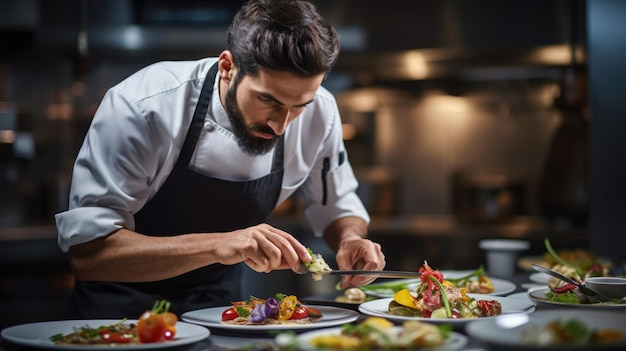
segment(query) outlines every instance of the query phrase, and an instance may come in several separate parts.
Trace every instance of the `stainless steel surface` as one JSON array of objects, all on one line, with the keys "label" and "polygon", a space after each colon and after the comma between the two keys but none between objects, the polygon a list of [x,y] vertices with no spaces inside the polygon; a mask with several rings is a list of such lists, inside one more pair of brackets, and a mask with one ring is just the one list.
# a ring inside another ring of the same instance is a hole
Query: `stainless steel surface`
[{"label": "stainless steel surface", "polygon": [[379,277],[390,278],[417,278],[421,276],[421,272],[399,271],[384,271],[362,270],[333,270],[333,271],[321,273],[324,275],[339,275],[343,276],[350,275],[371,275]]},{"label": "stainless steel surface", "polygon": [[574,280],[551,269],[535,264],[531,264],[532,268],[537,271],[547,274],[561,280],[574,285],[577,286],[582,293],[589,296],[598,296],[606,301],[610,301],[611,299],[603,294],[592,289]]}]

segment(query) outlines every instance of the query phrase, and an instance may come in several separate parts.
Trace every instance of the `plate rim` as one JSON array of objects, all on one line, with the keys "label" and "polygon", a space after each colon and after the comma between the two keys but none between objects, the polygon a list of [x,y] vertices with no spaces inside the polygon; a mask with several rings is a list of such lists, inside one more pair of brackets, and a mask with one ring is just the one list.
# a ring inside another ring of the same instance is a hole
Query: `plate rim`
[{"label": "plate rim", "polygon": [[[122,319],[72,319],[68,320],[59,320],[32,322],[15,325],[4,328],[0,333],[3,339],[12,343],[23,346],[57,350],[78,350],[82,349],[97,350],[141,350],[167,348],[192,344],[209,338],[211,334],[210,329],[190,323],[179,321],[176,325],[178,334],[183,326],[185,332],[193,331],[197,334],[188,337],[160,343],[121,344],[107,345],[59,345],[49,341],[49,337],[55,334],[44,337],[31,338],[31,339],[14,336],[12,333],[22,330],[27,331],[31,331],[33,327],[40,328],[47,326],[54,329],[57,324],[61,328],[69,328],[90,325],[96,326],[119,323]],[[136,319],[126,320],[125,323],[137,323]]]},{"label": "plate rim", "polygon": [[[531,289],[527,292],[529,299],[539,304],[543,304],[548,305],[554,307],[559,306],[557,307],[584,309],[606,309],[617,308],[621,310],[622,308],[626,308],[626,304],[599,304],[595,303],[589,304],[574,304],[570,303],[549,301],[546,295],[548,286],[539,286]],[[538,296],[535,294],[543,294],[543,296]]]},{"label": "plate rim", "polygon": [[[332,327],[328,328],[324,328],[307,331],[299,334],[295,336],[298,343],[298,348],[307,351],[320,351],[333,350],[335,349],[321,348],[316,348],[312,346],[302,344],[307,338],[311,338],[320,334],[327,333],[337,333],[341,331],[341,327]],[[429,350],[435,351],[440,350],[460,350],[468,344],[469,338],[461,333],[456,331],[451,331],[450,335],[454,336],[458,345],[454,344],[448,344],[438,347],[426,348]],[[278,346],[282,346],[279,340],[282,337],[278,334],[274,339]],[[393,329],[398,330],[403,327],[397,325],[392,327]],[[384,351],[379,349],[372,349],[368,351]]]},{"label": "plate rim", "polygon": [[350,323],[358,319],[359,313],[350,309],[332,306],[316,305],[306,305],[319,309],[323,316],[327,312],[323,312],[328,310],[335,311],[342,311],[347,316],[333,320],[325,320],[323,319],[316,323],[304,324],[279,324],[257,325],[237,325],[220,323],[220,321],[214,321],[202,320],[188,316],[191,314],[209,310],[221,313],[231,306],[222,306],[205,308],[186,312],[181,315],[181,319],[189,323],[204,325],[204,326],[233,331],[260,332],[264,332],[276,330],[299,330],[316,329],[336,326],[346,323]]},{"label": "plate rim", "polygon": [[[378,303],[381,304],[385,303],[387,304],[393,300],[393,298],[385,298],[363,303],[359,307],[359,311],[365,315],[384,317],[396,321],[417,320],[425,322],[438,323],[444,323],[460,325],[476,320],[476,318],[462,318],[458,319],[438,318],[425,318],[417,317],[395,316],[381,313],[377,314],[368,313],[363,305]],[[476,294],[468,294],[468,296],[481,299],[489,299],[513,301],[516,303],[525,304],[528,303],[520,299],[508,298],[504,296]],[[517,311],[504,312],[503,314],[512,314],[517,313],[528,314],[535,311],[536,305],[529,301],[527,308],[523,310]],[[488,317],[482,317],[479,319],[493,319],[499,316],[490,316]]]}]

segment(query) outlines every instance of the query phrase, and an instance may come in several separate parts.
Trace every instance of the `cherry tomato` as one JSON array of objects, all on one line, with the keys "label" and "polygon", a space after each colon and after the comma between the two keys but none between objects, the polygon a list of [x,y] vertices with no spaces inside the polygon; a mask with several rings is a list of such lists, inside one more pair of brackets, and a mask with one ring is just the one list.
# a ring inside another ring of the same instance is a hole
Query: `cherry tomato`
[{"label": "cherry tomato", "polygon": [[163,338],[166,340],[172,340],[174,337],[176,333],[176,329],[175,328],[170,326],[171,327],[167,327],[163,332]]},{"label": "cherry tomato", "polygon": [[236,308],[229,308],[222,313],[222,320],[225,321],[232,320],[240,316],[238,314],[235,309]]},{"label": "cherry tomato", "polygon": [[293,320],[297,319],[302,319],[308,317],[309,313],[306,307],[302,306],[300,306],[295,308],[290,318],[288,318]]},{"label": "cherry tomato", "polygon": [[139,338],[140,342],[156,342],[164,340],[164,333],[166,329],[166,324],[164,319],[162,315],[153,313],[148,311],[143,314],[140,318],[137,324],[137,331]]},{"label": "cherry tomato", "polygon": [[166,323],[167,324],[171,326],[175,326],[178,321],[178,317],[174,313],[170,312],[166,312],[163,317]]},{"label": "cherry tomato", "polygon": [[173,313],[169,312],[169,302],[162,300],[156,302],[152,310],[144,312],[140,317],[137,323],[137,332],[140,342],[147,343],[156,342],[160,342],[173,339],[176,333],[175,325],[179,318]]}]

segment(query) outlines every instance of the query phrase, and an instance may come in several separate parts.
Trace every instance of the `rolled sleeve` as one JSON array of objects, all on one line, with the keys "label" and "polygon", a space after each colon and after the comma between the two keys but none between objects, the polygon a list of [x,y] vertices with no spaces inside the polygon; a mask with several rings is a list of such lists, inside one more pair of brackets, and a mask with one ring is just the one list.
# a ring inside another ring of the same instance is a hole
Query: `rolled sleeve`
[{"label": "rolled sleeve", "polygon": [[[63,252],[67,252],[70,246],[79,244],[101,237],[103,237],[117,230],[129,225],[134,228],[134,218],[130,213],[103,207],[80,207],[55,215],[58,232],[58,244]],[[88,232],[90,235],[83,235]]]}]

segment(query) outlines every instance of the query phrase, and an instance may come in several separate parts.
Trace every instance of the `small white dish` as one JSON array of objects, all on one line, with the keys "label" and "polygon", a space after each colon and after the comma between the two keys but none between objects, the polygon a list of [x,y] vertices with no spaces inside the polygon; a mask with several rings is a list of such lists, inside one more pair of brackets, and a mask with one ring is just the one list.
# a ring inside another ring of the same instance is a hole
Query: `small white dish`
[{"label": "small white dish", "polygon": [[533,282],[544,285],[547,285],[551,278],[551,276],[545,273],[539,272],[535,272],[537,273],[532,273],[529,275],[529,279]]},{"label": "small white dish", "polygon": [[522,251],[526,250],[530,248],[530,242],[524,240],[510,239],[484,239],[479,242],[479,247],[484,250],[505,251]]},{"label": "small white dish", "polygon": [[522,240],[506,239],[487,239],[479,241],[479,247],[486,251],[487,270],[489,275],[504,278],[509,278],[513,276],[515,272],[516,264],[517,259],[520,253],[526,250],[530,247],[530,242]]},{"label": "small white dish", "polygon": [[586,278],[584,284],[595,291],[600,293],[612,299],[621,299],[626,298],[626,278],[620,277],[590,277]]}]

